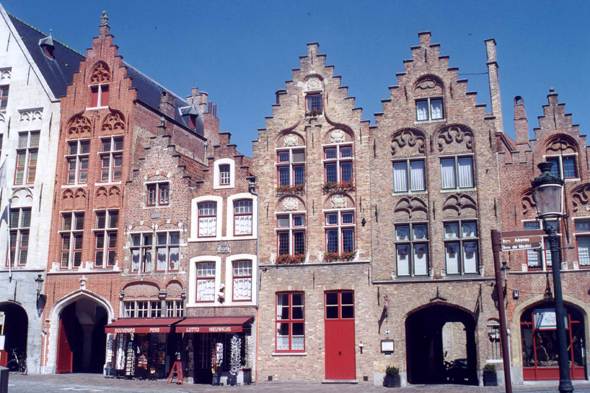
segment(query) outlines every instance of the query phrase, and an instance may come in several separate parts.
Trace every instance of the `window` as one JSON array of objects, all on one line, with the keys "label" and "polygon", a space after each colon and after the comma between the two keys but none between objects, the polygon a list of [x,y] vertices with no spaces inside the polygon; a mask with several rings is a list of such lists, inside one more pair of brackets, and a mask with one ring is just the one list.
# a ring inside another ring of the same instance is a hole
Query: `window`
[{"label": "window", "polygon": [[124,302],[124,308],[125,314],[123,315],[127,318],[133,318],[135,317],[135,313],[136,305],[134,301],[126,301],[128,302]]},{"label": "window", "polygon": [[123,137],[110,137],[101,140],[102,145],[100,154],[101,164],[101,182],[112,182],[121,180],[123,155]]},{"label": "window", "polygon": [[22,266],[26,265],[28,253],[29,239],[29,231],[31,220],[31,208],[24,208],[18,209],[10,209],[10,265],[15,267],[17,261],[18,265]]},{"label": "window", "polygon": [[116,262],[117,246],[118,215],[118,211],[114,210],[107,210],[109,211],[96,212],[96,224],[94,232],[95,238],[95,267],[103,267],[105,266],[110,267],[114,266]]},{"label": "window", "polygon": [[252,235],[253,221],[253,201],[250,199],[246,200],[239,200],[234,202],[234,232],[236,236]]},{"label": "window", "polygon": [[423,223],[405,224],[395,225],[395,235],[397,262],[397,276],[423,276],[428,275],[428,231],[427,224]]},{"label": "window", "polygon": [[156,318],[164,316],[162,310],[162,305],[161,301],[157,300],[150,301],[124,301],[124,317],[129,318]]},{"label": "window", "polygon": [[131,271],[139,273],[142,272],[152,272],[153,249],[152,251],[153,243],[153,236],[150,232],[149,234],[135,234],[131,235],[131,240],[132,244],[131,251]]},{"label": "window", "polygon": [[217,202],[206,202],[204,203],[198,203],[198,237],[217,237]]},{"label": "window", "polygon": [[314,116],[321,115],[323,111],[322,102],[322,95],[318,93],[319,94],[306,94],[306,110],[308,116]]},{"label": "window", "polygon": [[448,275],[457,274],[478,273],[478,242],[477,223],[474,221],[460,221],[456,222],[444,222],[444,238],[446,262],[446,272]]},{"label": "window", "polygon": [[394,192],[425,191],[425,170],[424,159],[419,159],[417,160],[406,160],[393,162]]},{"label": "window", "polygon": [[67,184],[83,184],[87,183],[89,163],[90,141],[88,140],[81,140],[77,141],[68,141],[68,152],[66,157],[67,163]]},{"label": "window", "polygon": [[442,98],[428,98],[424,99],[416,100],[416,119],[419,121],[436,120],[444,118],[443,111],[443,102]]},{"label": "window", "polygon": [[157,238],[157,262],[156,271],[176,271],[179,267],[179,232],[161,232],[156,234]]},{"label": "window", "polygon": [[[527,250],[527,265],[529,270],[545,270],[552,266],[551,257],[551,253],[548,238],[544,236],[543,241],[543,245],[542,249],[531,249]],[[524,222],[524,230],[537,230],[542,229],[541,221],[530,221],[528,222]],[[558,232],[558,221],[546,221],[547,225],[552,226]]]},{"label": "window", "polygon": [[84,213],[80,212],[81,213],[62,213],[62,225],[60,233],[61,237],[61,268],[67,269],[72,267],[76,268],[80,267],[82,258],[82,252],[84,229]]},{"label": "window", "polygon": [[339,145],[324,148],[324,162],[325,182],[347,182],[353,180],[353,163],[352,144],[347,144],[345,145]]},{"label": "window", "polygon": [[14,184],[19,185],[24,183],[26,178],[26,184],[32,184],[35,180],[38,154],[40,131],[32,131],[30,132],[23,132],[19,133],[18,147],[16,153],[17,154],[15,179]]},{"label": "window", "polygon": [[252,261],[248,260],[244,260],[242,261],[234,261],[232,265],[233,275],[233,301],[252,301]]},{"label": "window", "polygon": [[553,163],[552,167],[551,172],[554,176],[564,179],[569,179],[578,178],[576,162],[576,155],[571,155],[569,156],[560,156],[546,157],[546,161]]},{"label": "window", "polygon": [[303,352],[305,348],[304,323],[304,293],[277,293],[276,345],[276,352]]},{"label": "window", "polygon": [[342,291],[340,292],[325,292],[325,319],[354,319],[354,291]]},{"label": "window", "polygon": [[230,178],[231,180],[230,173],[230,165],[225,164],[219,166],[220,180],[220,185],[230,185]]},{"label": "window", "polygon": [[337,211],[339,212],[326,213],[325,217],[326,239],[326,251],[338,253],[345,252],[354,252],[354,229],[355,225],[354,220],[354,212],[350,211]]},{"label": "window", "polygon": [[109,85],[95,85],[91,87],[91,103],[90,107],[104,107],[108,105],[109,97]]},{"label": "window", "polygon": [[305,215],[289,213],[287,214],[282,214],[277,216],[277,222],[278,226],[277,230],[278,242],[278,255],[290,255],[305,254]]},{"label": "window", "polygon": [[166,301],[166,313],[167,317],[183,317],[184,315],[184,302],[181,300],[170,300]]},{"label": "window", "polygon": [[147,184],[147,206],[167,206],[169,203],[169,183],[159,183]]},{"label": "window", "polygon": [[292,149],[282,150],[277,152],[277,166],[278,186],[296,186],[305,184],[305,149]]},{"label": "window", "polygon": [[138,301],[140,302],[136,302],[136,317],[139,318],[147,318],[149,315],[149,306],[150,302],[146,301]]},{"label": "window", "polygon": [[216,266],[215,262],[202,262],[197,264],[197,287],[196,302],[215,302],[215,284]]},{"label": "window", "polygon": [[5,111],[7,107],[9,92],[9,86],[0,86],[0,111]]},{"label": "window", "polygon": [[441,189],[472,188],[474,187],[473,167],[473,158],[470,156],[463,157],[441,158]]}]

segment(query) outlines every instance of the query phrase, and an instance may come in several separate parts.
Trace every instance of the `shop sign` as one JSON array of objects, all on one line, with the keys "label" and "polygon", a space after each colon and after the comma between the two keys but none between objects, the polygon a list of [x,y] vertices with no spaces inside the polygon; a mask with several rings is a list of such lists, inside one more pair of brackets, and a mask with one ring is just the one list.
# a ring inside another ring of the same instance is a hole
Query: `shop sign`
[{"label": "shop sign", "polygon": [[[534,322],[536,330],[543,330],[556,329],[556,316],[555,309],[538,309],[534,311]],[[565,315],[564,319],[566,328],[568,328],[567,313],[567,309],[565,309]]]},{"label": "shop sign", "polygon": [[243,330],[242,326],[177,326],[175,329],[177,333],[235,333],[242,332]]},{"label": "shop sign", "polygon": [[105,329],[106,333],[124,334],[135,333],[166,333],[170,332],[170,327],[118,327],[110,328],[108,327]]}]

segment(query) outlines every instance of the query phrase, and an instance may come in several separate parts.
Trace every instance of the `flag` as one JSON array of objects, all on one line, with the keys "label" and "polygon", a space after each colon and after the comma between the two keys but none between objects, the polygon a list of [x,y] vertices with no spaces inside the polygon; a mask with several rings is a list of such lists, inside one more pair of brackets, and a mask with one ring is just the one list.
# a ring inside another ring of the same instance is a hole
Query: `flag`
[{"label": "flag", "polygon": [[0,167],[0,189],[3,189],[8,187],[7,170],[7,165],[6,163],[7,159],[5,159]]}]

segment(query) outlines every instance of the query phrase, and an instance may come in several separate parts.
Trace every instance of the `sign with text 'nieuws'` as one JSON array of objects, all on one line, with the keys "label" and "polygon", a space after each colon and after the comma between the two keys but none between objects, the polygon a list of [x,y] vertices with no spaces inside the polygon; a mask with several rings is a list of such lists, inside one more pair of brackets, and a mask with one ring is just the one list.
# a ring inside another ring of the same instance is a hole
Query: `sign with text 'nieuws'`
[{"label": "sign with text 'nieuws'", "polygon": [[542,230],[528,230],[526,231],[509,231],[501,232],[502,247],[502,251],[514,251],[534,249],[538,249],[542,247],[543,241],[543,235],[546,233]]}]

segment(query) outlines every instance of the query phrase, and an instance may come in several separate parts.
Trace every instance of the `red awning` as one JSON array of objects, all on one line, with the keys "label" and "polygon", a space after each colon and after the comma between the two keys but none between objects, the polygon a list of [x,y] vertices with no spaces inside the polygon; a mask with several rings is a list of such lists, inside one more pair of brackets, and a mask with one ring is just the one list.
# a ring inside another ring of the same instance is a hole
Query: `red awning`
[{"label": "red awning", "polygon": [[123,318],[105,326],[105,333],[170,333],[172,325],[182,320],[181,318]]},{"label": "red awning", "polygon": [[205,317],[201,318],[187,318],[175,326],[175,332],[178,333],[234,333],[243,331],[243,325],[251,320],[253,317]]}]

